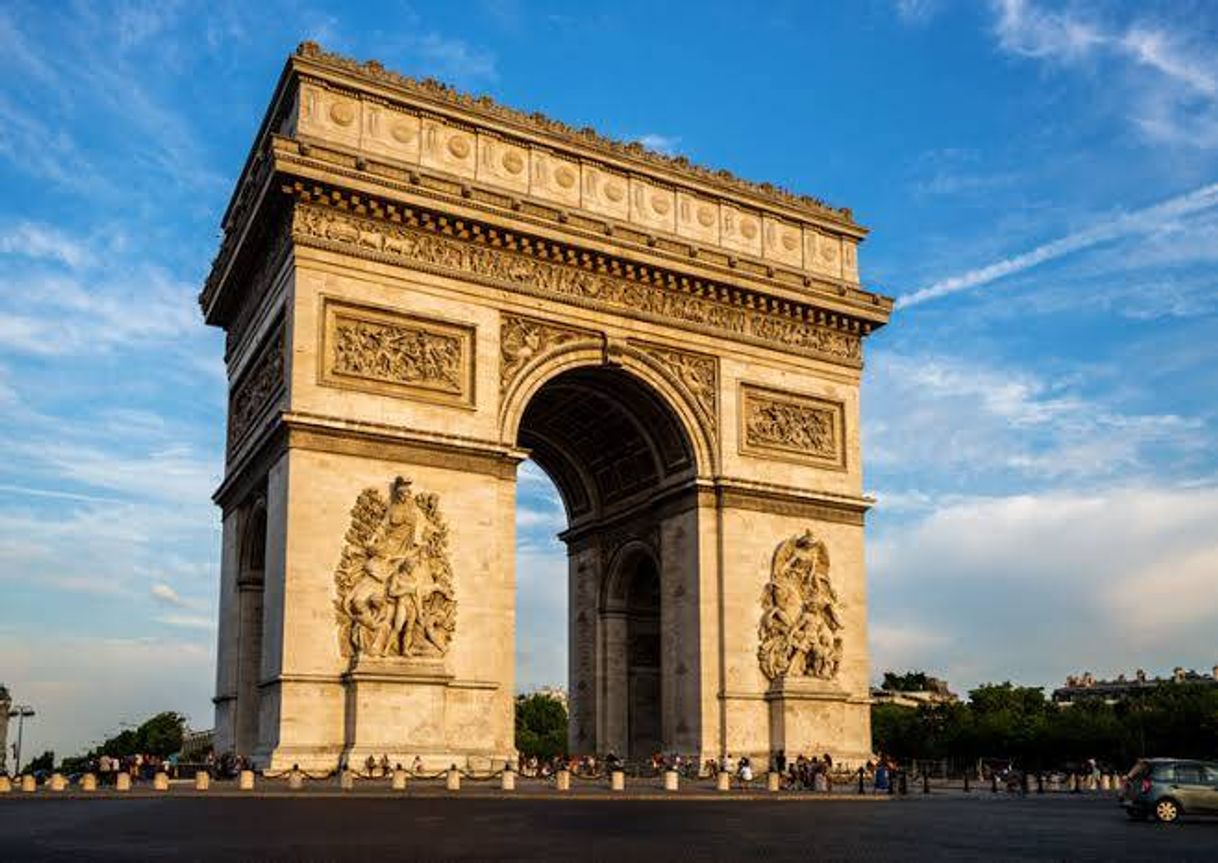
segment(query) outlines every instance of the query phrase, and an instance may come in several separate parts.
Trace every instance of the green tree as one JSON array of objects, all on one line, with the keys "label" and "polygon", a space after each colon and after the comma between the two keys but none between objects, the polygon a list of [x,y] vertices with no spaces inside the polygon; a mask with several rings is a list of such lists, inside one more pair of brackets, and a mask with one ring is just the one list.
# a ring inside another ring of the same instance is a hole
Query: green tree
[{"label": "green tree", "polygon": [[551,697],[540,693],[517,696],[515,708],[515,728],[516,746],[522,757],[549,758],[566,753],[568,719],[566,710],[562,703]]},{"label": "green tree", "polygon": [[140,752],[165,758],[181,749],[185,726],[185,717],[175,712],[162,712],[144,722],[135,732],[137,748]]},{"label": "green tree", "polygon": [[930,678],[925,672],[917,671],[910,671],[900,674],[890,671],[884,672],[881,688],[887,691],[900,692],[922,692],[930,689]]},{"label": "green tree", "polygon": [[26,764],[23,771],[27,773],[32,773],[40,771],[52,771],[54,767],[54,753],[51,751],[46,751]]}]

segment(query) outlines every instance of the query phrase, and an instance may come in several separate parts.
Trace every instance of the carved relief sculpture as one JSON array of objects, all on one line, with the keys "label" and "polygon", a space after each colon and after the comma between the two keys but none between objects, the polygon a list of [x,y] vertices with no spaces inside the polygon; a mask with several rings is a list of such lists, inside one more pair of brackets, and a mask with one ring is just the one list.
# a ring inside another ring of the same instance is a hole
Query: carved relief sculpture
[{"label": "carved relief sculpture", "polygon": [[324,382],[363,389],[467,404],[472,403],[471,328],[360,306],[351,306],[331,300],[326,302]]},{"label": "carved relief sculpture", "polygon": [[717,424],[717,364],[713,357],[635,341],[635,346],[653,358],[668,371],[691,397],[703,414],[713,433]]},{"label": "carved relief sculpture", "polygon": [[230,451],[245,437],[253,424],[262,414],[284,384],[284,333],[281,327],[268,339],[266,344],[232,391],[229,402],[228,446]]},{"label": "carved relief sculpture", "polygon": [[552,325],[541,321],[505,314],[502,319],[500,334],[501,360],[500,377],[500,391],[505,391],[516,376],[531,360],[560,346],[590,336],[576,330]]},{"label": "carved relief sculpture", "polygon": [[830,581],[828,552],[824,542],[815,538],[809,529],[780,543],[773,556],[771,576],[763,591],[758,656],[762,672],[771,680],[784,676],[803,676],[829,680],[837,677],[843,652],[842,625],[840,615],[840,603]]},{"label": "carved relief sculpture", "polygon": [[335,579],[337,591],[335,606],[342,656],[439,658],[446,654],[455,629],[456,603],[448,554],[448,529],[439,511],[436,493],[413,493],[411,480],[398,476],[391,485],[388,499],[376,488],[366,488],[357,499]]},{"label": "carved relief sculpture", "polygon": [[796,394],[765,390],[745,385],[742,389],[742,440],[744,452],[755,451],[785,454],[793,458],[834,467],[844,467],[843,411],[840,403]]}]

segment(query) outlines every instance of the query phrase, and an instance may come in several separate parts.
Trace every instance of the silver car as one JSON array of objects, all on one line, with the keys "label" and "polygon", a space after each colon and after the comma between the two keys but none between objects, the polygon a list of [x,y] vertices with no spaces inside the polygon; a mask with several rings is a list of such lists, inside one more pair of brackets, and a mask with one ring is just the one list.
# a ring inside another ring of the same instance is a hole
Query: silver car
[{"label": "silver car", "polygon": [[1152,817],[1159,822],[1174,822],[1183,814],[1218,815],[1218,763],[1186,759],[1155,758],[1139,760],[1126,777],[1118,799],[1131,819],[1143,820]]}]

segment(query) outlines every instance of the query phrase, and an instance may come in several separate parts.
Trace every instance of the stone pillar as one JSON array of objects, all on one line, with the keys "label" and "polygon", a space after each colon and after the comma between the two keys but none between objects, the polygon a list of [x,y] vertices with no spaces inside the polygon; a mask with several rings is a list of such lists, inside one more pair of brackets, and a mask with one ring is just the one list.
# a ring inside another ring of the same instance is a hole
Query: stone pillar
[{"label": "stone pillar", "polygon": [[66,790],[67,786],[66,778],[61,773],[53,773],[48,782],[48,786],[49,790],[57,792],[62,792]]},{"label": "stone pillar", "polygon": [[391,789],[397,791],[404,791],[407,787],[407,772],[399,766],[392,772]]},{"label": "stone pillar", "polygon": [[767,789],[771,792],[778,792],[781,787],[781,774],[771,770],[767,775]]},{"label": "stone pillar", "polygon": [[453,792],[460,790],[461,782],[461,777],[459,771],[454,764],[446,773],[446,790]]},{"label": "stone pillar", "polygon": [[239,775],[238,782],[239,790],[246,791],[253,791],[255,788],[255,773],[251,770],[242,770]]},{"label": "stone pillar", "polygon": [[115,787],[116,792],[129,792],[131,789],[131,775],[125,772],[120,772],[116,774]]},{"label": "stone pillar", "polygon": [[158,771],[154,776],[153,787],[155,791],[168,791],[170,786],[167,774],[162,771]]},{"label": "stone pillar", "polygon": [[501,789],[504,791],[514,791],[516,786],[516,776],[514,772],[510,770],[505,770],[502,775],[501,780]]},{"label": "stone pillar", "polygon": [[237,738],[236,718],[238,666],[239,601],[238,597],[240,510],[234,509],[224,514],[223,523],[217,644],[216,689],[213,700],[215,712],[214,748],[217,754],[236,752]]},{"label": "stone pillar", "polygon": [[82,792],[95,792],[97,789],[97,778],[95,774],[91,773],[86,773],[81,778],[80,785]]},{"label": "stone pillar", "polygon": [[29,774],[23,774],[20,779],[21,791],[27,793],[34,793],[37,789],[37,785],[35,777]]},{"label": "stone pillar", "polygon": [[569,548],[568,567],[568,676],[569,683],[568,704],[569,711],[568,748],[572,754],[593,754],[603,749],[598,744],[598,701],[599,689],[597,680],[598,608],[601,573],[597,550],[584,544],[582,548]]},{"label": "stone pillar", "polygon": [[195,790],[200,792],[209,790],[210,786],[210,775],[205,771],[199,771],[195,774],[194,781],[194,786]]},{"label": "stone pillar", "polygon": [[613,770],[610,775],[610,789],[614,791],[623,791],[625,788],[625,775],[623,771],[619,770]]},{"label": "stone pillar", "polygon": [[562,792],[566,792],[570,790],[571,776],[569,770],[563,769],[556,772],[556,790]]},{"label": "stone pillar", "polygon": [[679,789],[679,774],[674,770],[666,770],[664,774],[664,790],[674,792]]},{"label": "stone pillar", "polygon": [[0,794],[7,794],[12,792],[12,784],[10,779],[5,773],[0,773]]},{"label": "stone pillar", "polygon": [[730,774],[726,771],[720,770],[717,775],[717,782],[716,787],[718,791],[730,791]]},{"label": "stone pillar", "polygon": [[627,659],[628,621],[624,611],[602,611],[599,617],[601,686],[598,701],[600,717],[597,738],[599,743],[603,741],[604,752],[613,752],[625,758],[629,748]]}]

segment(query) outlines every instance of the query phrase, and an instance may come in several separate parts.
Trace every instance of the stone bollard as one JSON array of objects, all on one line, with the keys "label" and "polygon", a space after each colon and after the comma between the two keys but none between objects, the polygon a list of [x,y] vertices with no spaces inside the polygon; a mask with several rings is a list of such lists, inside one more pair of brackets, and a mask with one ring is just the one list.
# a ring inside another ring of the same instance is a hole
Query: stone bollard
[{"label": "stone bollard", "polygon": [[194,787],[196,791],[207,791],[210,787],[210,774],[206,771],[199,771],[195,773],[194,782]]},{"label": "stone bollard", "polygon": [[48,786],[49,790],[57,792],[62,792],[66,790],[67,786],[67,781],[63,775],[59,773],[53,773],[48,782]]},{"label": "stone bollard", "polygon": [[29,774],[20,776],[20,785],[22,792],[29,793],[34,793],[37,789],[37,785],[35,777]]},{"label": "stone bollard", "polygon": [[12,783],[10,778],[6,774],[0,773],[0,794],[7,794],[12,792]]},{"label": "stone bollard", "polygon": [[129,792],[131,789],[131,777],[129,773],[125,772],[119,772],[115,778],[115,790],[118,792]]},{"label": "stone bollard", "polygon": [[454,792],[460,790],[461,780],[460,774],[455,764],[451,765],[446,775],[446,790]]},{"label": "stone bollard", "polygon": [[625,787],[625,775],[623,771],[619,770],[613,770],[610,775],[610,789],[613,791],[624,791]]},{"label": "stone bollard", "polygon": [[169,790],[169,780],[167,775],[164,771],[159,771],[154,775],[153,790],[164,792]]},{"label": "stone bollard", "polygon": [[398,764],[392,775],[391,786],[392,790],[399,791],[404,791],[407,787],[407,772]]},{"label": "stone bollard", "polygon": [[771,792],[778,792],[781,787],[781,774],[771,770],[767,775],[767,790]]},{"label": "stone bollard", "polygon": [[674,792],[679,791],[679,775],[677,771],[670,769],[665,771],[664,776],[664,790]]},{"label": "stone bollard", "polygon": [[239,790],[244,791],[253,791],[255,788],[255,775],[253,770],[242,770],[239,775],[238,784]]},{"label": "stone bollard", "polygon": [[[302,790],[305,778],[303,773],[295,763],[288,773],[288,786],[290,790]],[[344,770],[340,775],[340,785],[342,780],[342,776],[349,772]]]},{"label": "stone bollard", "polygon": [[354,789],[355,781],[355,777],[353,771],[346,769],[341,772],[340,777],[340,787],[342,791],[351,791]]},{"label": "stone bollard", "polygon": [[717,783],[716,787],[718,791],[730,791],[730,779],[731,775],[726,771],[719,771],[717,775]]},{"label": "stone bollard", "polygon": [[97,788],[97,778],[95,774],[91,773],[86,773],[81,777],[80,784],[81,791],[86,792],[96,792]]},{"label": "stone bollard", "polygon": [[1110,776],[1107,774],[1102,774],[1100,782],[1100,791],[1108,792],[1112,790],[1112,786]]},{"label": "stone bollard", "polygon": [[1060,792],[1061,788],[1060,780],[1057,774],[1052,774],[1050,778],[1049,787],[1050,792]]},{"label": "stone bollard", "polygon": [[562,792],[570,792],[571,775],[568,769],[561,769],[556,774],[556,790]]},{"label": "stone bollard", "polygon": [[501,777],[501,790],[506,791],[514,791],[516,787],[516,773],[509,768],[505,768]]}]

